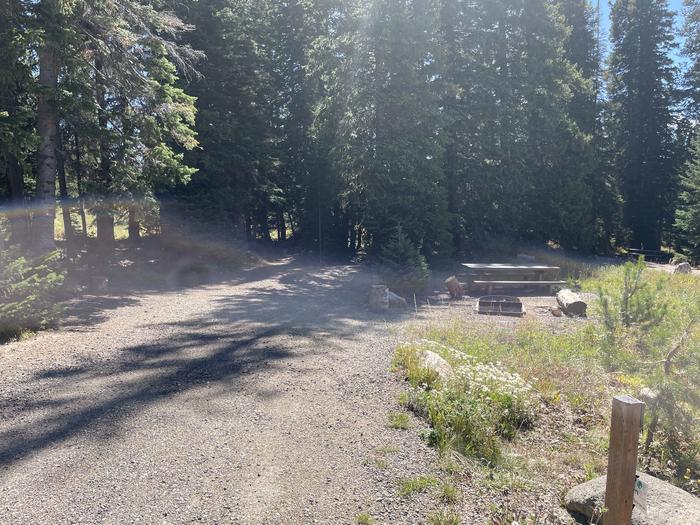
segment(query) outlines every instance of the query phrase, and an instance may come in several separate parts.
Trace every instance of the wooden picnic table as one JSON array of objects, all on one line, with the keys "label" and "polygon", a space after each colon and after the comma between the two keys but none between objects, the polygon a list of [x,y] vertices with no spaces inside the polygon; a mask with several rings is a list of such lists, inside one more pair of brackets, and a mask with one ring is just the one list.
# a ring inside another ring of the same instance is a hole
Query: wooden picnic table
[{"label": "wooden picnic table", "polygon": [[466,269],[466,288],[486,288],[490,295],[495,287],[507,288],[518,287],[547,287],[551,290],[554,286],[561,286],[565,282],[557,280],[560,272],[560,267],[555,266],[531,264],[507,264],[463,263],[462,267]]},{"label": "wooden picnic table", "polygon": [[492,276],[503,278],[510,277],[524,279],[530,278],[533,280],[544,280],[545,276],[557,277],[560,271],[560,267],[547,265],[525,264],[494,264],[472,263],[463,263],[462,266],[466,269],[469,276],[478,279],[479,277]]},{"label": "wooden picnic table", "polygon": [[478,271],[484,270],[509,271],[533,270],[534,271],[559,271],[561,267],[542,265],[507,264],[475,263],[464,263],[461,265],[468,269]]},{"label": "wooden picnic table", "polygon": [[657,250],[650,250],[634,248],[628,248],[628,257],[635,259],[640,256],[644,256],[645,260],[650,262],[654,262],[667,263],[671,260],[672,255],[670,253]]}]

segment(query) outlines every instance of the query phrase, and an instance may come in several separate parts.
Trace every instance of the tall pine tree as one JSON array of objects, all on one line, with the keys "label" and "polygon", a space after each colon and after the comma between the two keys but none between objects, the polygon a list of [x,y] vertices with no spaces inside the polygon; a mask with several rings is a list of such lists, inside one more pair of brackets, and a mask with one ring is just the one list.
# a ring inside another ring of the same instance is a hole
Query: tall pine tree
[{"label": "tall pine tree", "polygon": [[634,246],[649,249],[660,249],[663,225],[668,216],[668,193],[673,184],[674,173],[671,155],[673,142],[672,126],[673,122],[672,113],[675,67],[669,54],[674,47],[673,28],[673,17],[665,0],[617,0],[612,7],[611,33],[612,53],[610,57],[608,89],[611,103],[615,155],[614,166],[624,200],[624,219]]}]

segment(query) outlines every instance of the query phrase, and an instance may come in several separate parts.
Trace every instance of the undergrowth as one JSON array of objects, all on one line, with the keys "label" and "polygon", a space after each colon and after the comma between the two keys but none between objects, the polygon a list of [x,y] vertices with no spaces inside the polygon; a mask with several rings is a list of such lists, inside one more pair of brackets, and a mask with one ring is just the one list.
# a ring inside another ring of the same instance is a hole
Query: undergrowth
[{"label": "undergrowth", "polygon": [[438,480],[429,476],[419,476],[414,478],[405,479],[400,482],[399,491],[399,495],[402,497],[408,497],[416,493],[426,492],[430,488],[438,485]]},{"label": "undergrowth", "polygon": [[53,323],[60,313],[56,294],[63,281],[63,273],[60,267],[60,252],[54,252],[44,257],[32,259],[19,254],[13,249],[5,249],[0,254],[0,342],[22,338],[28,333],[45,327]]},{"label": "undergrowth", "polygon": [[[645,431],[640,448],[641,466],[654,475],[670,480],[692,493],[699,494],[700,460],[700,280],[692,276],[667,274],[648,270],[639,262],[617,267],[606,267],[586,277],[587,272],[581,272],[583,290],[597,294],[588,321],[568,324],[559,331],[531,319],[523,320],[515,330],[484,325],[470,326],[459,320],[421,330],[422,339],[400,345],[396,351],[395,364],[405,375],[411,386],[403,401],[405,405],[427,419],[431,426],[427,439],[442,451],[454,450],[502,470],[504,445],[525,429],[536,425],[539,406],[565,407],[587,429],[600,429],[593,434],[606,436],[610,401],[614,395],[629,394],[640,397],[647,403]],[[435,352],[448,361],[455,372],[451,380],[444,381],[434,372],[422,368],[420,358],[423,351]],[[606,453],[606,443],[591,448],[603,459]],[[591,467],[585,475],[593,476],[597,470]]]}]

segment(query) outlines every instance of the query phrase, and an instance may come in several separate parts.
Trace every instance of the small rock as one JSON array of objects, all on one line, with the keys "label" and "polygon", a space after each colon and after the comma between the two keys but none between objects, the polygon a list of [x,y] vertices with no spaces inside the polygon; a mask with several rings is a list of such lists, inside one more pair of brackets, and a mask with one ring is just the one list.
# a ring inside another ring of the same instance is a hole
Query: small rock
[{"label": "small rock", "polygon": [[647,387],[645,387],[640,391],[639,395],[639,399],[647,403],[655,401],[658,396],[658,392],[656,392]]},{"label": "small rock", "polygon": [[563,315],[562,309],[554,307],[552,309],[551,307],[551,312],[554,317],[562,317]]},{"label": "small rock", "polygon": [[[700,521],[700,499],[666,482],[646,474],[639,474],[640,479],[649,486],[647,501],[648,513],[644,514],[639,508],[633,511],[631,525],[697,525]],[[604,497],[606,485],[606,475],[577,486],[570,490],[564,499],[567,510],[583,515],[590,521],[596,508],[602,508],[604,504]]]},{"label": "small rock", "polygon": [[421,367],[436,371],[442,380],[449,380],[453,375],[453,370],[451,365],[442,357],[434,352],[425,349],[420,356],[420,364]]},{"label": "small rock", "polygon": [[673,273],[676,274],[688,274],[692,273],[692,269],[691,265],[687,262],[682,262],[676,266]]}]

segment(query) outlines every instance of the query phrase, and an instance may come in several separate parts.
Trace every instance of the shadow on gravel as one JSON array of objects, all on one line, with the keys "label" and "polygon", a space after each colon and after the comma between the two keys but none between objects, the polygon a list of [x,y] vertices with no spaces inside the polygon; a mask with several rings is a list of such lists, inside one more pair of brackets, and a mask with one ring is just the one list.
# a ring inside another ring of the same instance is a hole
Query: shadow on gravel
[{"label": "shadow on gravel", "polygon": [[[373,276],[350,266],[308,267],[293,258],[283,262],[242,272],[238,278],[210,291],[214,309],[186,321],[159,326],[153,342],[114,349],[103,360],[58,364],[53,367],[37,371],[12,389],[1,391],[0,407],[5,430],[0,433],[0,466],[4,469],[44,449],[56,447],[80,436],[92,440],[103,440],[118,435],[125,421],[151,406],[184,394],[203,385],[219,385],[229,389],[253,373],[270,373],[284,363],[313,354],[346,351],[343,342],[373,327],[371,321],[389,323],[403,319],[410,311],[395,313],[390,317],[378,316],[367,311],[366,298]],[[131,304],[129,299],[102,298],[104,308],[117,308]],[[269,398],[276,393],[251,384],[247,387],[256,395]],[[279,337],[296,337],[291,351],[284,348]],[[82,325],[100,321],[100,315],[95,313],[82,318]],[[156,327],[144,324],[143,331]],[[168,337],[156,337],[164,332]]]},{"label": "shadow on gravel", "polygon": [[93,327],[98,324],[107,320],[111,311],[124,307],[132,306],[138,304],[138,300],[130,295],[128,296],[84,296],[78,299],[73,300],[65,307],[64,316],[64,320],[60,324],[61,328],[65,328],[70,329],[78,327]]},{"label": "shadow on gravel", "polygon": [[[6,467],[42,449],[57,445],[85,432],[103,437],[116,434],[121,422],[147,406],[184,393],[203,384],[215,382],[230,382],[240,375],[258,366],[274,366],[274,362],[292,357],[282,349],[260,347],[278,332],[270,328],[247,338],[222,338],[189,331],[155,344],[135,346],[122,350],[120,363],[112,364],[101,363],[43,370],[29,379],[28,383],[44,382],[57,398],[44,401],[0,399],[0,407],[4,415],[19,420],[29,420],[27,424],[16,425],[9,431],[0,433],[0,466]],[[91,386],[97,383],[101,385],[95,392]],[[188,353],[190,349],[198,349],[195,355]]]}]

